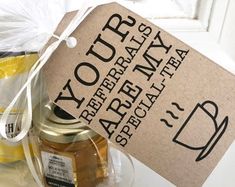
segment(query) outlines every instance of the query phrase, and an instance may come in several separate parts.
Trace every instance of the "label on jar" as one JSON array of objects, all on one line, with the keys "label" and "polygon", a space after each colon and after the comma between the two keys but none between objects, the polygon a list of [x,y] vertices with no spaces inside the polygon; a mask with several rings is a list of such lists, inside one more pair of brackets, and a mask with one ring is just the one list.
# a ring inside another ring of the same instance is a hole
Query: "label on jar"
[{"label": "label on jar", "polygon": [[41,152],[43,166],[45,179],[47,184],[48,185],[52,187],[75,187],[73,175],[73,164],[72,159],[68,157],[55,154],[46,152]]}]

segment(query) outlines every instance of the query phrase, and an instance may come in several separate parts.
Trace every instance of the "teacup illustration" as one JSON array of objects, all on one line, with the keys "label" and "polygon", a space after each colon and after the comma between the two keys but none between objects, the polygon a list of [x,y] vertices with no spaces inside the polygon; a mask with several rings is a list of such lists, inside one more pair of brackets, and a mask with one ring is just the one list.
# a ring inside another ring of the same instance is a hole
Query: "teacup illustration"
[{"label": "teacup illustration", "polygon": [[210,101],[206,101],[201,104],[198,103],[188,117],[173,139],[173,143],[174,142],[192,150],[202,150],[196,159],[196,161],[199,161],[203,159],[210,154],[216,144],[222,136],[224,133],[227,127],[228,123],[228,116],[226,116],[223,120],[220,125],[218,125],[216,120],[218,113],[218,107],[214,102]]}]

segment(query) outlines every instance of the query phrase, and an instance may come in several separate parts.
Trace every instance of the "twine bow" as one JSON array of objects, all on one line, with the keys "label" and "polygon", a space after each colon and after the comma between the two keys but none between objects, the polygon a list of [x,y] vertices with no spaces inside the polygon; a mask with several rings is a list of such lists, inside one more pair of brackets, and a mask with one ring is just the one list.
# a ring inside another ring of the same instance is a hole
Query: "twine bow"
[{"label": "twine bow", "polygon": [[[66,41],[68,45],[74,44],[75,38],[70,37],[71,33],[75,30],[91,11],[102,3],[96,3],[92,1],[83,0],[83,4],[77,13],[73,18],[67,27],[59,37],[51,33],[51,37],[55,37],[57,40],[50,45],[35,63],[31,69],[28,75],[27,81],[23,85],[20,90],[11,102],[4,111],[0,120],[0,137],[3,137],[7,141],[15,143],[16,142],[22,141],[24,151],[27,162],[30,170],[37,184],[41,187],[43,186],[34,166],[31,156],[28,141],[27,135],[30,129],[32,121],[32,103],[31,86],[32,82],[46,63],[53,53],[58,47],[62,41]],[[26,99],[27,105],[25,108],[23,113],[20,132],[14,137],[8,137],[6,133],[5,125],[14,106],[21,96],[26,90]]]},{"label": "twine bow", "polygon": [[[103,0],[102,2],[96,3],[92,1],[83,0],[83,4],[77,13],[72,19],[70,23],[60,36],[56,36],[54,33],[50,34],[50,36],[56,38],[57,40],[51,44],[49,46],[36,62],[31,69],[28,75],[27,81],[23,85],[20,90],[5,110],[2,115],[0,122],[0,137],[3,137],[7,141],[15,143],[16,142],[22,141],[22,143],[27,163],[33,177],[35,181],[39,187],[43,187],[41,180],[34,166],[29,146],[29,141],[27,135],[30,129],[32,121],[32,101],[31,86],[34,79],[38,74],[43,67],[56,49],[58,48],[62,41],[66,41],[68,47],[74,47],[76,44],[76,39],[70,36],[73,31],[77,28],[90,12],[95,9],[98,5],[105,4],[113,1],[109,0]],[[24,110],[21,125],[21,129],[19,133],[14,137],[8,137],[6,133],[5,125],[7,122],[9,116],[16,103],[20,98],[26,90],[26,99],[27,105]],[[133,174],[131,182],[132,187],[134,180],[134,176],[133,178],[135,172],[133,163],[129,155],[126,155],[132,166]]]}]

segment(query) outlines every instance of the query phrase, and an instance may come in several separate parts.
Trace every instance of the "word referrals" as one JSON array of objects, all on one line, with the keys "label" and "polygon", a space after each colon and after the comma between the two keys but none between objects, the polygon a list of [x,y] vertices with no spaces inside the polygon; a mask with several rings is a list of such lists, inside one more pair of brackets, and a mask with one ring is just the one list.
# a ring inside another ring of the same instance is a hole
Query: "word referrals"
[{"label": "word referrals", "polygon": [[[85,60],[78,63],[73,72],[76,81],[77,81],[86,88],[88,93],[90,87],[95,88],[95,92],[84,95],[75,95],[73,87],[71,83],[72,79],[69,79],[54,102],[72,102],[76,103],[76,107],[79,111],[79,118],[88,124],[92,125],[95,118],[102,127],[108,138],[113,140],[120,145],[125,147],[136,131],[166,87],[167,81],[173,78],[175,73],[178,69],[188,54],[189,50],[174,48],[174,45],[164,40],[165,33],[143,22],[138,23],[138,19],[128,15],[124,20],[122,15],[116,13],[110,16],[100,32],[87,51],[86,56],[90,59],[92,56],[96,63]],[[115,40],[110,40],[111,35]],[[112,66],[105,66],[110,63]],[[90,76],[88,79],[87,74]]]}]

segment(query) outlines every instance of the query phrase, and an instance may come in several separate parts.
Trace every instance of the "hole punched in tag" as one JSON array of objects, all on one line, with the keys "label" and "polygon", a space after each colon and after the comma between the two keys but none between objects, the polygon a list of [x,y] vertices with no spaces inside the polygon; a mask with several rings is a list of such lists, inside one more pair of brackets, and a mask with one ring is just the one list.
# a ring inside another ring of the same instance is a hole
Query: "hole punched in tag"
[{"label": "hole punched in tag", "polygon": [[77,39],[74,37],[68,37],[66,40],[66,44],[68,48],[75,48],[77,45]]},{"label": "hole punched in tag", "polygon": [[[63,40],[65,41],[68,48],[75,48],[77,45],[77,39],[75,37],[71,36],[68,37]],[[55,34],[52,34],[53,37],[59,40],[61,38]]]}]

